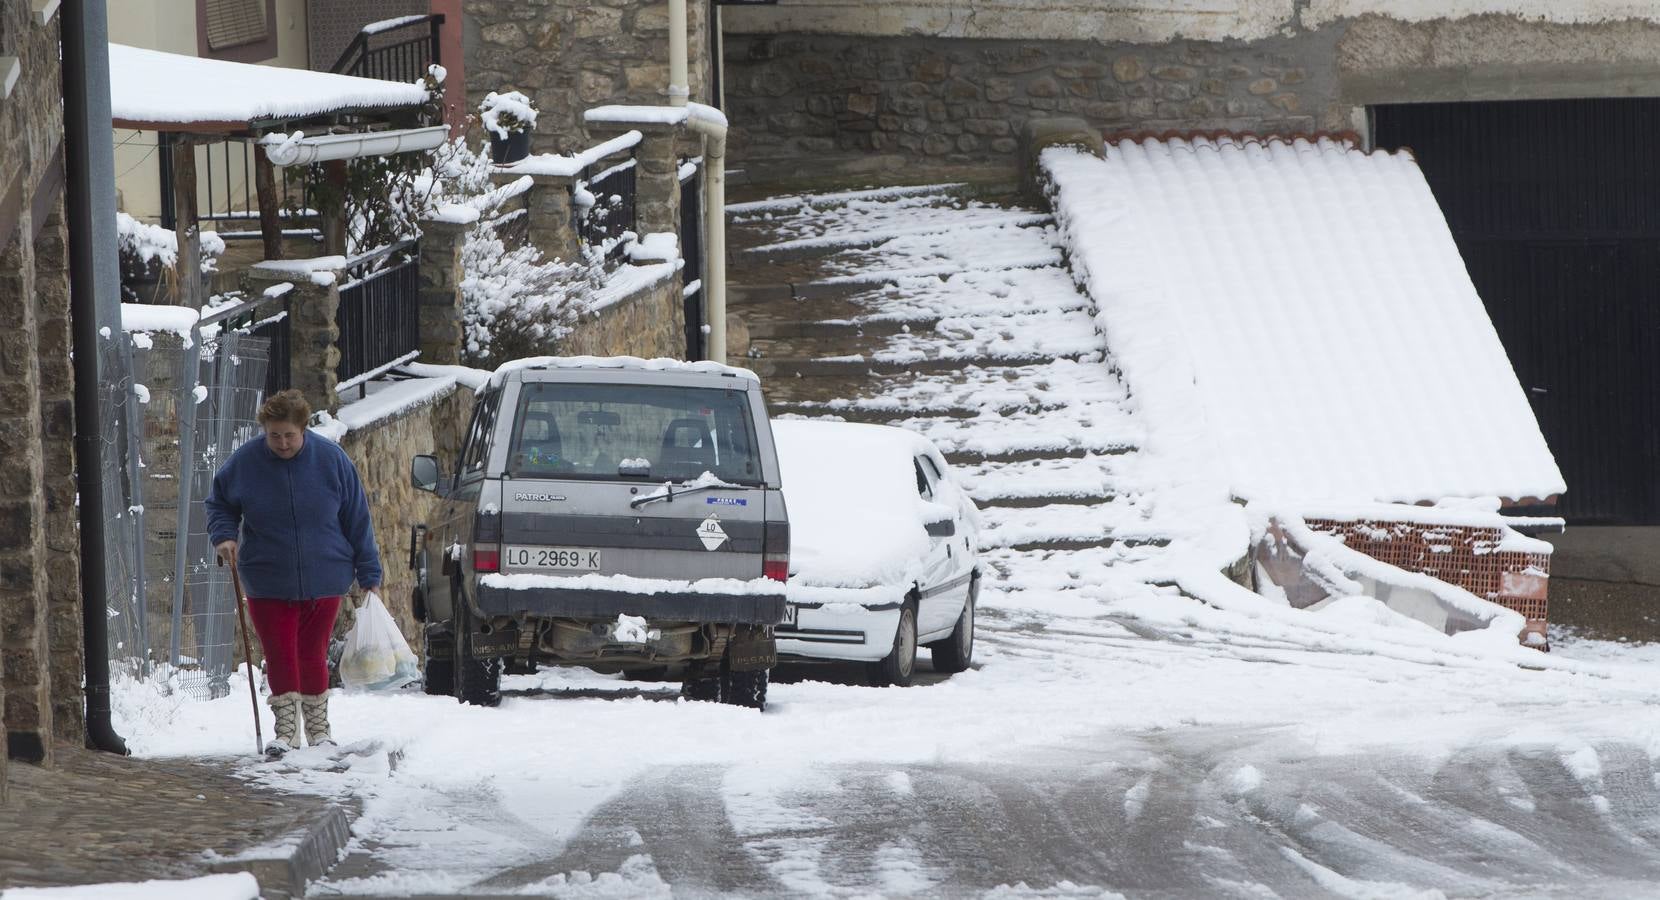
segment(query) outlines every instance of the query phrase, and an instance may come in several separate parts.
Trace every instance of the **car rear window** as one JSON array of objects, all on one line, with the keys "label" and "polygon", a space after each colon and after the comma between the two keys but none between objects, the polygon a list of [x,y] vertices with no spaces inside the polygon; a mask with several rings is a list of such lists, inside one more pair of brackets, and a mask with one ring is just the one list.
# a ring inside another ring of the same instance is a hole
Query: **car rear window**
[{"label": "car rear window", "polygon": [[687,481],[709,472],[724,481],[759,485],[762,480],[747,395],[741,390],[610,384],[533,383],[526,383],[520,393],[508,466],[512,476],[612,480],[640,480],[640,475],[624,476],[618,471],[625,461],[646,461],[650,481]]}]

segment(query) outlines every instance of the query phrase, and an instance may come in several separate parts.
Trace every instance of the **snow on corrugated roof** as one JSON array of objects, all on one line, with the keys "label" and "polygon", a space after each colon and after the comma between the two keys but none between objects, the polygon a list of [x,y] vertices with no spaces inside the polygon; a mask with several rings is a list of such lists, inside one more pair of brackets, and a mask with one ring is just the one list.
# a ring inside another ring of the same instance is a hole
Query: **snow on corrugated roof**
[{"label": "snow on corrugated roof", "polygon": [[1149,443],[1157,443],[1159,429],[1205,432],[1223,476],[1239,497],[1267,500],[1416,502],[1451,497],[1543,498],[1564,491],[1564,482],[1428,185],[1409,153],[1363,152],[1346,140],[1197,138],[1109,142],[1104,160],[1070,149],[1046,150],[1042,162],[1054,177],[1057,213],[1073,253],[1074,266],[1098,303],[1103,331],[1149,423]]},{"label": "snow on corrugated roof", "polygon": [[110,43],[112,117],[118,123],[131,127],[204,123],[241,123],[269,119],[298,118],[334,112],[418,106],[426,101],[426,90],[419,85],[304,70],[200,58]]}]

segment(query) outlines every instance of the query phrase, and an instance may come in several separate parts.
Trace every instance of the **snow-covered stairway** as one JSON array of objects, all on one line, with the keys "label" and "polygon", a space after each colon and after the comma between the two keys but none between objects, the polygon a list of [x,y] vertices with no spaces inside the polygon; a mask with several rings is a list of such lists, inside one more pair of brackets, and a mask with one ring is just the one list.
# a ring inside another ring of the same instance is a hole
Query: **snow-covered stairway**
[{"label": "snow-covered stairway", "polygon": [[1143,437],[1124,406],[1125,388],[1104,358],[1089,306],[1063,267],[1051,219],[1043,212],[970,198],[951,185],[781,198],[734,206],[731,308],[749,324],[752,352],[749,365],[761,374],[774,415],[820,417],[893,424],[926,434],[946,453],[983,511],[988,562],[1001,573],[1018,567],[1023,555],[1086,550],[1119,554],[1156,552],[1165,539],[1145,527],[1141,498],[1117,474]]}]

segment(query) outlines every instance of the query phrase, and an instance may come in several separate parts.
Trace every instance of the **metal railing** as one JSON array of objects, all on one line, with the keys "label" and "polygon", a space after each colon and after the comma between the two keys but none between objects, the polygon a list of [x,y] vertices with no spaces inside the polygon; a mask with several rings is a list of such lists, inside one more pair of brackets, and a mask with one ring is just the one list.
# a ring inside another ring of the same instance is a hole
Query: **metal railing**
[{"label": "metal railing", "polygon": [[209,329],[216,324],[221,332],[251,336],[268,342],[268,361],[266,365],[262,398],[290,388],[291,300],[288,292],[283,291],[247,300],[240,304],[217,309],[201,318],[198,328]]},{"label": "metal railing", "polygon": [[680,246],[684,265],[682,273],[687,358],[691,360],[704,360],[706,351],[704,304],[705,292],[702,287],[703,247],[703,221],[701,179],[702,160],[695,160],[681,166]]},{"label": "metal railing", "polygon": [[628,159],[600,168],[605,163],[596,163],[584,169],[572,190],[585,189],[593,198],[593,204],[585,208],[579,203],[572,203],[579,240],[584,246],[605,248],[606,259],[616,259],[626,252],[625,234],[636,231],[637,162],[630,151]]},{"label": "metal railing", "polygon": [[330,69],[334,73],[409,83],[424,77],[429,65],[440,64],[440,30],[446,18],[441,13],[422,16],[409,16],[365,26],[351,41]]},{"label": "metal railing", "polygon": [[345,280],[339,287],[340,302],[338,316],[340,360],[337,368],[338,392],[359,386],[361,396],[366,396],[366,382],[390,369],[415,358],[419,352],[419,298],[418,248],[414,241],[405,241],[376,250],[348,261]]},{"label": "metal railing", "polygon": [[[254,239],[261,238],[253,143],[228,139],[217,144],[199,145],[194,150],[200,154],[197,175],[197,220],[205,224],[212,223],[223,239]],[[314,217],[309,190],[299,172],[291,167],[283,167],[274,173],[278,196],[284,207],[278,211],[286,233],[316,234],[315,221],[305,221]],[[161,213],[161,227],[176,229],[178,212],[175,199],[174,143],[169,134],[158,134]],[[298,217],[289,210],[290,205],[298,210]]]}]

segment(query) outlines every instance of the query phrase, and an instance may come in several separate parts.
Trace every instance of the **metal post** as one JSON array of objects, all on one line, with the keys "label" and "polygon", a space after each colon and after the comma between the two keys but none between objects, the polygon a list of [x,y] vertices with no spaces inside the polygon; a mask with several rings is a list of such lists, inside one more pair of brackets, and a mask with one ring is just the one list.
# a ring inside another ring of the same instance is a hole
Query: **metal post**
[{"label": "metal post", "polygon": [[199,378],[201,337],[199,326],[191,328],[189,344],[182,352],[176,415],[179,431],[179,461],[174,573],[172,601],[174,626],[171,644],[172,663],[179,665],[180,634],[188,564],[188,547],[195,476],[194,454],[196,415],[195,389]]},{"label": "metal post", "polygon": [[[62,69],[67,178],[66,183],[75,379],[76,475],[80,512],[81,586],[88,746],[125,755],[127,748],[111,724],[109,686],[107,547],[100,393],[106,378],[119,379],[123,373],[102,368],[104,334],[121,335],[115,206],[112,115],[110,106],[107,13],[102,0],[66,0],[62,7]],[[130,373],[130,352],[117,348],[117,359],[125,359]]]}]

